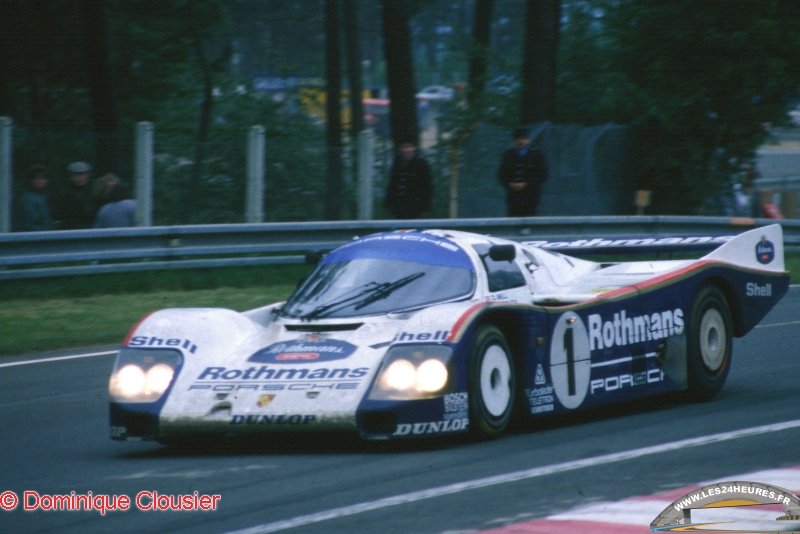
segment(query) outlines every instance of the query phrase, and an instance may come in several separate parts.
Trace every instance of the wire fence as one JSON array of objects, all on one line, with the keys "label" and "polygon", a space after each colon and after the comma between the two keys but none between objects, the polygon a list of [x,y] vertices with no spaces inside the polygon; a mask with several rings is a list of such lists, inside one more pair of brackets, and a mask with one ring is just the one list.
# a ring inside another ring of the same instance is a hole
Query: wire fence
[{"label": "wire fence", "polygon": [[[245,221],[247,148],[247,127],[230,125],[215,130],[200,142],[194,130],[156,122],[153,161],[153,225],[241,223]],[[613,124],[590,126],[542,124],[532,127],[532,145],[544,151],[549,175],[544,184],[538,214],[548,216],[579,215],[626,215],[634,213],[635,178],[631,163],[631,141],[628,127]],[[284,222],[325,220],[325,204],[336,194],[342,207],[339,219],[347,220],[358,218],[357,159],[353,142],[342,145],[343,171],[340,190],[330,191],[326,181],[326,148],[323,125],[267,125],[264,176],[263,222]],[[422,152],[433,168],[432,218],[503,217],[506,213],[504,192],[496,178],[502,151],[513,144],[509,130],[490,124],[480,124],[463,144],[454,147],[453,138],[434,117],[423,122]],[[51,172],[51,202],[56,204],[60,190],[66,185],[66,165],[76,159],[92,162],[100,144],[92,132],[63,128],[39,132],[18,127],[13,130],[13,197],[17,199],[30,165],[43,162]],[[385,125],[377,124],[371,147],[373,208],[372,219],[390,218],[381,206],[392,162],[393,148]],[[115,153],[101,172],[112,171],[133,186],[134,166],[134,127],[129,132],[104,141]]]}]

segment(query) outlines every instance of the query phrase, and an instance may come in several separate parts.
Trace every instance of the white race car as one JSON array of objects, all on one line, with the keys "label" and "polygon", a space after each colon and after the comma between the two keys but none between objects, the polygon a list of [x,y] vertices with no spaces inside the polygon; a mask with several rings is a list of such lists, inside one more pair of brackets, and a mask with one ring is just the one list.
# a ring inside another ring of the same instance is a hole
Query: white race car
[{"label": "white race car", "polygon": [[[602,264],[552,252],[534,245],[456,231],[398,231],[376,234],[352,241],[328,253],[288,300],[241,313],[226,309],[165,309],[148,315],[132,328],[120,351],[110,380],[110,427],[112,439],[152,439],[168,442],[197,434],[226,435],[299,431],[352,431],[366,438],[389,439],[472,433],[485,436],[501,434],[513,418],[548,416],[670,391],[684,391],[694,399],[709,399],[723,386],[731,364],[732,336],[745,336],[788,290],[789,276],[784,270],[782,228],[775,224],[711,242],[720,245],[701,259],[648,261]],[[667,238],[644,240],[652,249],[679,244],[688,240]]]}]

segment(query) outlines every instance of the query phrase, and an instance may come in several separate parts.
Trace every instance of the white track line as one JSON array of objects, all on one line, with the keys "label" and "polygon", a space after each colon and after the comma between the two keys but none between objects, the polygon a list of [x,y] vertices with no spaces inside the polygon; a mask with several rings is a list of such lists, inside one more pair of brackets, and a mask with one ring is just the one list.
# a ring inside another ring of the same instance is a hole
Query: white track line
[{"label": "white track line", "polygon": [[793,420],[681,440],[642,448],[524,470],[422,490],[319,512],[230,532],[227,534],[258,534],[275,532],[341,518],[389,507],[416,502],[442,496],[461,493],[472,490],[586,468],[609,464],[692,447],[696,447],[759,435],[766,433],[800,428],[800,419]]},{"label": "white track line", "polygon": [[6,363],[0,363],[0,368],[46,363],[58,361],[104,356],[115,354],[119,351],[113,350],[111,351],[106,351],[64,356],[21,361]]}]

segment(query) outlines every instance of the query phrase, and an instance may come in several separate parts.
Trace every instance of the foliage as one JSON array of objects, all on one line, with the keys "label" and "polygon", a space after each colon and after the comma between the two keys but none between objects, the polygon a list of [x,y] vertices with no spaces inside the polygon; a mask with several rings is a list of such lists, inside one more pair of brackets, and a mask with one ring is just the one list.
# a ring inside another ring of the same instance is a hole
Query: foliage
[{"label": "foliage", "polygon": [[[244,151],[248,126],[261,123],[267,130],[266,218],[270,221],[324,219],[325,125],[304,110],[295,96],[301,87],[322,81],[324,41],[322,0],[103,0],[108,18],[110,56],[119,121],[117,174],[131,179],[134,123],[145,120],[155,123],[157,160],[155,194],[155,224],[241,222],[244,202]],[[652,190],[657,213],[697,213],[719,189],[728,189],[768,134],[765,124],[780,125],[794,101],[800,76],[800,3],[789,0],[728,0],[648,2],[633,0],[573,0],[563,3],[558,73],[557,122],[596,124],[613,122],[636,127],[639,187]],[[44,162],[58,176],[70,160],[95,161],[91,96],[88,87],[81,0],[48,1],[4,0],[4,15],[0,19],[0,113],[15,119],[14,165],[19,179],[32,163]],[[494,0],[486,94],[467,109],[454,102],[441,105],[440,141],[467,131],[478,120],[511,128],[519,119],[526,0]],[[451,86],[465,82],[472,45],[472,15],[477,0],[408,0],[417,89],[432,84]],[[386,72],[381,33],[381,2],[356,0],[365,88],[385,88]],[[298,81],[283,91],[254,90],[255,80]],[[210,82],[214,89],[207,134],[201,112]],[[443,146],[442,166],[447,168],[448,146]]]},{"label": "foliage", "polygon": [[654,190],[654,210],[663,213],[698,213],[704,201],[721,189],[730,188],[732,179],[755,159],[755,151],[767,136],[766,124],[783,121],[800,82],[800,68],[795,59],[800,51],[800,4],[787,1],[707,1],[639,2],[631,0],[609,0],[601,2],[577,2],[571,5],[565,30],[561,70],[561,121],[615,121],[634,125],[637,129],[640,188]]}]

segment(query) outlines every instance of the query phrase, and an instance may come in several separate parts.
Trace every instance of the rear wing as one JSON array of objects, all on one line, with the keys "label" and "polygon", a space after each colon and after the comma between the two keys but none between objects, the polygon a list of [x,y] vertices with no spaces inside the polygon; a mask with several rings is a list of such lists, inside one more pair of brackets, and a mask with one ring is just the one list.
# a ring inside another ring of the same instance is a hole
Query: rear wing
[{"label": "rear wing", "polygon": [[757,269],[781,272],[785,271],[783,231],[779,224],[774,224],[745,232],[736,236],[704,257],[703,259],[720,261]]},{"label": "rear wing", "polygon": [[[523,245],[537,247],[555,252],[559,252],[574,256],[633,254],[639,255],[652,254],[708,254],[707,258],[747,265],[760,269],[783,270],[783,237],[781,225],[775,224],[758,228],[736,235],[700,235],[690,236],[634,237],[555,239],[547,239],[524,241]],[[761,236],[773,245],[775,259],[762,265],[754,255],[756,242],[761,242]],[[729,243],[737,243],[728,248]],[[751,246],[750,252],[744,250]]]}]

